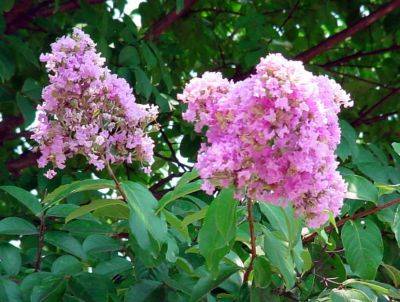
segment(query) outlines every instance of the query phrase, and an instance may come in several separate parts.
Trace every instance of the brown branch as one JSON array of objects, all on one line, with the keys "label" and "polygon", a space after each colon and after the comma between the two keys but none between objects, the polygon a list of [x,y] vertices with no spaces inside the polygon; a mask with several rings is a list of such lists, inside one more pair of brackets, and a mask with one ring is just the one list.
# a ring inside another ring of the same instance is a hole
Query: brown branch
[{"label": "brown branch", "polygon": [[144,38],[150,40],[158,38],[161,34],[167,30],[174,22],[188,13],[190,9],[197,1],[198,0],[184,0],[184,5],[182,9],[178,12],[177,13],[176,9],[172,12],[168,14],[163,18],[158,21],[154,24],[153,25],[146,34]]},{"label": "brown branch", "polygon": [[[352,220],[354,220],[368,216],[378,212],[384,209],[400,203],[400,198],[398,198],[391,201],[374,207],[369,209],[341,219],[336,222],[336,225],[338,228],[344,225],[347,221]],[[313,233],[307,235],[302,238],[303,245],[312,242],[315,237],[316,237],[318,233],[317,232],[313,232]],[[324,228],[325,232],[328,233],[332,232],[335,228],[331,225],[328,226]]]},{"label": "brown branch", "polygon": [[388,85],[384,83],[379,82],[372,80],[359,77],[355,76],[356,75],[341,72],[334,70],[330,68],[325,67],[322,65],[315,65],[325,69],[327,72],[345,77],[347,77],[358,81],[363,82],[376,86],[391,90],[396,89],[395,87]]},{"label": "brown branch", "polygon": [[13,137],[15,132],[15,128],[23,124],[24,120],[22,116],[4,116],[2,122],[0,122],[0,146],[2,145],[4,141],[9,139]]},{"label": "brown branch", "polygon": [[[54,1],[50,0],[41,2],[35,6],[33,6],[33,0],[21,0],[8,12],[4,14],[6,25],[5,34],[12,34],[20,29],[29,27],[32,21],[33,20],[38,17],[47,17],[53,15],[55,11]],[[65,12],[79,8],[81,6],[80,1],[75,0],[71,0],[61,5],[60,6],[59,11]],[[91,4],[95,4],[104,3],[106,0],[86,0],[86,3]]]},{"label": "brown branch", "polygon": [[256,250],[256,239],[254,229],[253,207],[253,202],[251,199],[247,199],[247,210],[248,214],[249,230],[250,234],[251,252],[251,257],[249,265],[244,274],[243,281],[244,285],[245,284],[249,281],[248,280],[250,273],[253,269],[253,264],[255,259],[257,255]]},{"label": "brown branch", "polygon": [[389,99],[393,96],[400,92],[400,88],[396,88],[394,89],[393,89],[386,95],[378,101],[373,105],[367,109],[361,112],[358,118],[354,121],[352,123],[353,126],[356,127],[362,124],[366,116],[367,116],[377,108],[383,104]]},{"label": "brown branch", "polygon": [[391,12],[400,7],[400,0],[394,0],[377,9],[369,15],[361,19],[352,25],[338,33],[326,39],[317,45],[299,54],[295,58],[304,62],[308,62],[317,56],[321,54],[330,49],[337,44],[352,36],[358,32],[366,28]]},{"label": "brown branch", "polygon": [[321,65],[321,66],[325,68],[329,68],[340,65],[343,65],[348,62],[356,59],[368,56],[371,56],[387,52],[400,50],[400,45],[395,44],[389,47],[378,49],[371,51],[367,52],[359,51],[353,54],[337,59],[336,60],[327,62]]},{"label": "brown branch", "polygon": [[161,127],[160,127],[159,131],[160,131],[162,137],[166,143],[171,153],[171,158],[168,160],[171,160],[177,164],[180,167],[185,170],[190,169],[192,168],[180,162],[176,155],[175,149],[174,148],[167,135]]},{"label": "brown branch", "polygon": [[398,114],[398,111],[394,111],[383,114],[380,114],[370,118],[361,120],[360,121],[357,125],[354,126],[358,126],[362,124],[369,125],[373,124],[380,121],[387,120],[387,118],[395,114]]},{"label": "brown branch", "polygon": [[37,160],[39,156],[39,154],[30,152],[27,152],[22,154],[19,158],[15,159],[10,159],[12,160],[7,161],[7,168],[9,172],[17,176],[19,175],[19,171],[25,168],[32,166],[36,166],[37,164]]},{"label": "brown branch", "polygon": [[185,172],[182,172],[178,173],[173,173],[162,179],[158,182],[151,186],[149,189],[151,192],[155,192],[160,188],[162,187],[174,178],[182,176],[184,173]]}]

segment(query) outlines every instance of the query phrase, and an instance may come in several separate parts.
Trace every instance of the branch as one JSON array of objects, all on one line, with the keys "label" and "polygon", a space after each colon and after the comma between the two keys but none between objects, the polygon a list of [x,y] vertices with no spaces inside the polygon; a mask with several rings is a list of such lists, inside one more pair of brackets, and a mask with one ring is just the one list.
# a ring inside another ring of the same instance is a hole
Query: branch
[{"label": "branch", "polygon": [[356,76],[352,74],[349,74],[333,70],[330,68],[325,67],[322,65],[315,65],[325,69],[327,72],[338,75],[346,77],[359,81],[363,82],[376,86],[391,90],[396,89],[395,87],[382,83],[375,81],[359,77]]},{"label": "branch", "polygon": [[36,162],[39,156],[39,154],[30,152],[27,152],[22,154],[19,158],[15,159],[10,159],[12,160],[7,161],[7,168],[9,172],[15,175],[19,175],[19,171],[25,168],[32,166],[36,166],[37,162]]},{"label": "branch", "polygon": [[378,49],[371,51],[367,52],[359,51],[351,55],[346,56],[335,60],[327,62],[319,66],[326,68],[330,68],[336,66],[340,66],[352,60],[364,57],[369,56],[375,55],[387,52],[400,50],[400,45],[395,44],[389,47]]},{"label": "branch", "polygon": [[161,34],[167,30],[174,22],[189,12],[190,8],[198,1],[196,0],[184,0],[184,4],[182,9],[178,12],[177,13],[176,9],[172,12],[168,14],[163,18],[155,23],[146,34],[144,38],[150,40],[158,38]]},{"label": "branch", "polygon": [[356,127],[362,124],[365,117],[369,115],[370,113],[383,104],[389,99],[393,96],[400,92],[400,88],[394,88],[386,95],[369,108],[364,111],[361,112],[358,118],[354,121],[352,123],[353,126]]},{"label": "branch", "polygon": [[155,192],[160,188],[164,186],[166,184],[173,179],[173,178],[182,176],[184,173],[185,172],[182,172],[178,173],[173,173],[162,179],[158,182],[151,186],[149,189],[151,192]]},{"label": "branch", "polygon": [[387,120],[387,118],[395,114],[398,114],[398,111],[393,111],[384,114],[380,114],[370,118],[362,120],[357,124],[359,125],[355,125],[356,127],[362,124],[369,125],[370,125],[383,120]]},{"label": "branch", "polygon": [[[343,218],[336,222],[336,225],[338,228],[344,225],[347,221],[352,220],[354,220],[368,216],[378,212],[384,209],[400,203],[400,198],[398,198],[391,201],[361,212],[354,214],[354,215]],[[313,241],[313,239],[317,236],[318,232],[314,232],[310,234],[303,237],[302,240],[303,244],[309,243]],[[324,228],[326,233],[330,233],[334,230],[334,226],[330,225]]]},{"label": "branch", "polygon": [[4,141],[8,139],[13,137],[14,135],[15,128],[23,124],[24,120],[22,116],[4,116],[2,122],[0,122],[0,146],[2,145]]},{"label": "branch", "polygon": [[323,41],[317,45],[299,54],[295,58],[302,61],[306,63],[313,59],[313,58],[330,49],[337,44],[352,36],[358,32],[368,27],[383,17],[396,9],[400,7],[400,0],[393,0],[387,4],[382,6],[373,12],[369,15],[361,19],[349,27]]},{"label": "branch", "polygon": [[[400,6],[400,0],[394,0],[389,3],[380,7],[376,11],[365,17],[361,19],[351,26],[332,36],[319,43],[319,44],[295,56],[294,58],[303,62],[307,63],[312,59],[330,49],[337,44],[352,36],[358,32],[366,28],[383,17],[391,12]],[[238,69],[238,72],[231,78],[235,81],[242,80],[247,77],[255,71],[254,67],[253,69],[247,72],[243,73]]]},{"label": "branch", "polygon": [[[32,6],[32,0],[21,0],[8,12],[4,14],[6,25],[5,34],[12,34],[20,29],[29,27],[31,21],[38,17],[47,17],[53,15],[55,12],[55,8],[52,4],[55,2],[50,0],[41,2],[35,6]],[[80,1],[70,0],[60,6],[59,11],[63,12],[73,10],[78,8],[81,6]],[[86,0],[86,3],[91,4],[105,3],[105,0]]]},{"label": "branch", "polygon": [[[191,167],[184,164],[180,162],[176,155],[176,153],[171,142],[170,142],[168,137],[162,128],[161,129],[161,126],[159,130],[170,151],[171,153],[171,158],[168,160],[171,160],[177,164],[180,167],[185,170],[187,169],[191,169]],[[158,156],[160,157],[159,154]]]}]

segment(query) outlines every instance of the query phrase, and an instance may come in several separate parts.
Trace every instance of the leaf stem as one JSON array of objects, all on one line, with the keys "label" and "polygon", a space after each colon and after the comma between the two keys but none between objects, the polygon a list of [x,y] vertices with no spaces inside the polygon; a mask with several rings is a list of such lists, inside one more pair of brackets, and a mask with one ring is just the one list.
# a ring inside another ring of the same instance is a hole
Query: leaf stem
[{"label": "leaf stem", "polygon": [[256,250],[256,238],[254,230],[253,206],[253,202],[251,199],[247,199],[247,210],[248,214],[249,230],[250,234],[251,252],[251,256],[250,263],[244,274],[243,283],[247,283],[248,281],[250,272],[253,270],[253,264],[255,259],[257,255]]}]

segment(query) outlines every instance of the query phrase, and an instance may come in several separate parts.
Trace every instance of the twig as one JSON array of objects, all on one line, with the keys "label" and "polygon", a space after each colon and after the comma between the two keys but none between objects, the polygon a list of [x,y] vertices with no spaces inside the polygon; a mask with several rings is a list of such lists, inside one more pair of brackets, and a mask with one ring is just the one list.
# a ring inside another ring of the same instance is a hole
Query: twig
[{"label": "twig", "polygon": [[151,186],[149,190],[152,192],[158,191],[156,190],[160,188],[163,186],[173,179],[173,178],[182,176],[185,173],[181,172],[179,173],[173,173],[162,179],[158,182]]},{"label": "twig", "polygon": [[388,99],[400,92],[400,88],[397,88],[393,89],[386,95],[378,101],[373,105],[364,111],[360,113],[359,117],[354,121],[352,123],[353,126],[356,127],[362,124],[363,119],[367,116],[378,107],[385,103]]},{"label": "twig", "polygon": [[176,155],[176,153],[173,146],[168,137],[162,128],[161,129],[161,126],[159,130],[170,151],[171,153],[171,157],[176,164],[180,167],[185,170],[192,168],[180,162]]},{"label": "twig", "polygon": [[[297,9],[300,3],[300,0],[298,0],[295,4],[290,10],[287,16],[279,27],[278,29],[278,33],[283,29],[286,24],[292,17],[294,13]],[[270,38],[266,45],[267,46],[271,45],[270,44],[273,40],[274,39]]]},{"label": "twig", "polygon": [[398,111],[394,111],[383,114],[380,114],[370,118],[361,120],[360,121],[356,126],[353,122],[353,126],[357,127],[358,126],[362,124],[369,125],[370,125],[383,120],[387,120],[387,118],[393,115],[398,114]]},{"label": "twig", "polygon": [[[355,220],[359,218],[362,218],[380,211],[384,209],[400,203],[400,198],[398,198],[391,201],[361,212],[354,214],[354,215],[343,218],[336,222],[336,225],[338,228],[345,224],[347,221],[351,220]],[[313,241],[313,239],[317,236],[318,232],[314,232],[310,234],[303,237],[302,240],[303,244],[309,243]],[[333,229],[334,231],[334,226],[330,225],[324,228],[326,233],[330,233]]]},{"label": "twig", "polygon": [[376,86],[381,87],[387,89],[396,89],[396,88],[389,85],[368,79],[363,78],[350,74],[337,71],[327,67],[325,67],[322,65],[315,65],[322,68],[323,68],[330,73],[353,79],[358,81],[363,82]]},{"label": "twig", "polygon": [[247,269],[244,274],[243,282],[245,285],[248,281],[249,275],[250,273],[253,269],[253,264],[255,259],[257,255],[256,250],[256,239],[254,229],[253,207],[253,202],[251,199],[247,199],[247,205],[248,219],[250,236],[251,250],[251,257],[249,265]]},{"label": "twig", "polygon": [[322,66],[328,68],[340,65],[343,65],[349,61],[363,57],[370,56],[387,52],[393,51],[400,50],[400,45],[395,44],[389,47],[374,50],[366,52],[360,51],[357,52],[353,54],[340,58],[333,61],[329,61],[323,64]]},{"label": "twig", "polygon": [[40,220],[39,233],[37,250],[36,255],[35,263],[34,268],[36,273],[37,272],[40,270],[42,257],[42,251],[44,244],[44,235],[46,230],[45,219],[45,215],[43,212],[41,216],[40,215]]}]

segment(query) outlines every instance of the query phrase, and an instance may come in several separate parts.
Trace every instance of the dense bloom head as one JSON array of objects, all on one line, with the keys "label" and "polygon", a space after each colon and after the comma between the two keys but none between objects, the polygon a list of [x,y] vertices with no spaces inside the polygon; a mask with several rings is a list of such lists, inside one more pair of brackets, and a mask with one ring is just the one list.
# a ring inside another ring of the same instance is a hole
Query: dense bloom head
[{"label": "dense bloom head", "polygon": [[329,216],[329,211],[337,215],[341,207],[346,189],[346,185],[336,169],[338,164],[335,157],[334,152],[340,140],[340,130],[337,116],[341,106],[352,106],[348,96],[336,82],[324,76],[316,76],[305,70],[301,62],[286,60],[281,54],[271,54],[261,60],[257,67],[257,73],[244,80],[234,83],[222,78],[220,73],[206,73],[200,78],[192,79],[178,98],[188,104],[188,109],[184,114],[185,119],[195,124],[196,131],[201,131],[203,126],[207,126],[207,143],[202,145],[196,166],[204,180],[203,189],[212,194],[216,186],[235,186],[239,195],[245,193],[251,198],[280,205],[293,204],[298,214],[304,214],[309,226],[316,227],[325,222]]},{"label": "dense bloom head", "polygon": [[[46,63],[46,67],[49,73],[50,84],[43,89],[42,95],[44,102],[38,106],[39,113],[38,124],[32,136],[39,144],[41,155],[38,161],[39,167],[44,167],[49,163],[60,169],[64,169],[66,159],[76,154],[82,154],[99,170],[103,169],[107,161],[111,163],[131,162],[135,160],[150,164],[153,160],[153,141],[146,133],[146,129],[150,123],[154,121],[157,115],[157,108],[147,105],[136,104],[132,89],[125,80],[114,75],[104,64],[105,60],[96,51],[95,44],[88,35],[79,29],[75,28],[72,35],[62,37],[51,45],[51,53],[41,55],[40,60]],[[45,174],[49,179],[55,176],[55,170],[50,170]]]}]

